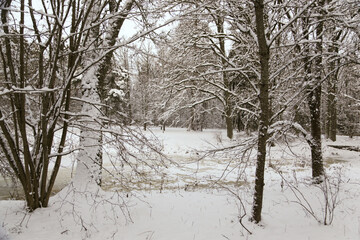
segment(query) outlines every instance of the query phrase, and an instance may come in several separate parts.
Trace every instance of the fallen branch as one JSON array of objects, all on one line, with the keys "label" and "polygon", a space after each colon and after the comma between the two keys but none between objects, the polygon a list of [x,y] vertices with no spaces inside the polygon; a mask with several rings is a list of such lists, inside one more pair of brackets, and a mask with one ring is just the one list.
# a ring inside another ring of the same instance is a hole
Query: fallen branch
[{"label": "fallen branch", "polygon": [[327,145],[330,147],[344,150],[353,151],[360,152],[360,147],[353,146],[343,145]]}]

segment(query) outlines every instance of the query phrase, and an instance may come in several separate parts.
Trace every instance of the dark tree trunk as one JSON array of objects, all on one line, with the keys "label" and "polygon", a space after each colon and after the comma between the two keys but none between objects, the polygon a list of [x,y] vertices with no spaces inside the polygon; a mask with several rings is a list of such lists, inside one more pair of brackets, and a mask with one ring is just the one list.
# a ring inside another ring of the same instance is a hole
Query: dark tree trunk
[{"label": "dark tree trunk", "polygon": [[[316,47],[315,70],[315,82],[316,86],[313,90],[309,95],[309,102],[311,122],[311,132],[313,143],[310,147],[311,147],[312,162],[312,176],[315,181],[320,181],[320,179],[324,174],[322,154],[321,133],[321,94],[322,66],[323,30],[323,18],[321,13],[318,18],[318,23],[316,27],[316,34],[317,40]],[[321,8],[324,6],[325,0],[319,0],[317,5]],[[319,10],[322,12],[322,9]]]},{"label": "dark tree trunk", "polygon": [[258,137],[258,150],[256,166],[255,186],[254,197],[252,212],[252,221],[257,223],[261,221],[261,215],[263,198],[264,178],[264,174],[266,155],[266,144],[268,137],[269,113],[269,61],[270,55],[269,48],[266,41],[265,31],[264,14],[264,0],[254,0],[255,5],[256,27],[256,32],[258,41],[259,49],[259,55],[261,67],[261,77],[259,85],[260,91],[259,99],[260,103],[260,113]]},{"label": "dark tree trunk", "polygon": [[[314,65],[313,73],[310,58],[309,46],[306,47],[305,52],[306,55],[304,59],[305,61],[305,72],[306,74],[305,79],[308,83],[308,102],[310,113],[310,118],[311,140],[307,142],[309,143],[311,149],[312,167],[312,176],[315,182],[320,182],[322,177],[324,173],[323,164],[322,152],[321,135],[321,98],[322,66],[322,42],[323,26],[322,17],[320,13],[317,20],[317,25],[315,31],[317,40],[315,48],[315,52],[316,56],[313,61]],[[307,40],[309,39],[308,32],[309,29],[306,29],[310,26],[307,21],[305,28],[304,35]],[[324,4],[324,0],[317,1],[317,6],[321,8]]]},{"label": "dark tree trunk", "polygon": [[331,76],[328,83],[327,107],[327,113],[326,118],[327,116],[326,127],[326,137],[333,141],[336,141],[337,123],[337,112],[336,105],[337,107],[336,96],[337,89],[335,76]]},{"label": "dark tree trunk", "polygon": [[[225,71],[223,71],[222,76],[225,89],[224,93],[225,107],[224,105],[225,118],[227,133],[227,137],[231,139],[233,138],[233,128],[232,109],[232,105],[230,97],[230,93],[228,91],[230,90],[230,86],[228,77]],[[223,17],[219,15],[216,22],[217,27],[217,31],[219,35],[218,40],[219,38],[219,46],[221,53],[222,58],[221,59],[222,67],[225,68],[227,63],[226,58],[225,44],[224,31],[224,19]]]},{"label": "dark tree trunk", "polygon": [[[231,116],[232,113],[231,106],[227,105],[229,106],[226,106],[225,115],[226,120],[227,136],[230,139],[234,138],[233,137],[233,120]],[[231,104],[229,101],[228,104]]]},{"label": "dark tree trunk", "polygon": [[338,55],[339,51],[338,42],[343,31],[335,32],[335,28],[331,28],[335,34],[332,38],[332,42],[333,46],[331,46],[329,52],[333,54],[334,59],[331,60],[329,66],[330,75],[327,84],[327,89],[328,93],[327,98],[326,133],[326,137],[333,141],[336,141],[337,125],[337,103],[336,99],[337,93],[337,87],[339,68],[340,63],[338,59],[336,59]]},{"label": "dark tree trunk", "polygon": [[312,139],[309,141],[311,150],[312,166],[312,175],[313,179],[317,181],[324,173],[323,166],[322,152],[321,135],[320,107],[321,97],[321,85],[315,87],[310,93],[309,91],[308,100],[310,115],[311,135]]},{"label": "dark tree trunk", "polygon": [[165,132],[166,128],[166,122],[164,119],[161,124],[161,128],[162,132]]}]

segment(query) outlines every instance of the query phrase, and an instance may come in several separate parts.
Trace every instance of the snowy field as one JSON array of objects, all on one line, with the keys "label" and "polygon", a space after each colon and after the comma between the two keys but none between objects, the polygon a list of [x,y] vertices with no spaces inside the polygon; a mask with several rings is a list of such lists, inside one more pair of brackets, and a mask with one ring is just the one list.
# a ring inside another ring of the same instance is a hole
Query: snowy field
[{"label": "snowy field", "polygon": [[[89,239],[99,240],[108,239],[131,240],[227,240],[231,239],[274,240],[288,239],[295,240],[337,240],[341,239],[360,240],[360,153],[332,148],[327,145],[345,145],[360,146],[360,138],[356,137],[351,139],[345,136],[338,136],[338,141],[334,143],[323,140],[323,150],[327,179],[321,186],[311,185],[311,176],[310,151],[305,141],[296,136],[276,141],[273,147],[269,147],[265,176],[264,204],[261,224],[257,225],[249,221],[251,211],[256,151],[247,151],[245,155],[235,151],[246,148],[252,142],[245,133],[237,133],[232,141],[227,140],[224,130],[206,130],[202,132],[189,132],[183,129],[169,128],[164,132],[154,127],[153,131],[161,143],[163,151],[168,157],[163,166],[150,167],[134,164],[136,169],[118,165],[116,161],[117,150],[108,146],[104,155],[107,172],[104,173],[103,189],[99,189],[95,192],[82,193],[71,191],[71,185],[65,188],[51,198],[50,207],[37,210],[31,214],[24,211],[24,201],[8,200],[0,200],[0,239],[16,240]],[[67,184],[74,168],[74,155],[65,159],[57,187]],[[230,151],[207,154],[206,150],[234,146],[247,140],[245,145]],[[142,174],[134,174],[135,170]]]}]

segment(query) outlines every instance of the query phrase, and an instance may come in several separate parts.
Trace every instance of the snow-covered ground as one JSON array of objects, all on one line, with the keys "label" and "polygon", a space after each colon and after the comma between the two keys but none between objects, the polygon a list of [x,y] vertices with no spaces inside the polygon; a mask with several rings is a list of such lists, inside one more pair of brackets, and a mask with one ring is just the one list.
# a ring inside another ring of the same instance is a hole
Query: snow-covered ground
[{"label": "snow-covered ground", "polygon": [[[329,240],[348,239],[355,240],[360,238],[360,153],[332,148],[327,144],[360,146],[360,138],[356,137],[352,139],[345,136],[338,136],[338,141],[334,143],[323,140],[323,151],[328,178],[325,185],[317,186],[311,184],[310,152],[308,146],[300,137],[276,142],[270,149],[266,168],[263,212],[261,224],[257,225],[249,221],[251,209],[254,174],[254,158],[256,150],[242,156],[239,152],[229,151],[204,156],[204,151],[214,147],[221,148],[235,145],[249,137],[242,133],[237,133],[233,142],[226,139],[224,130],[206,130],[202,132],[189,132],[183,129],[169,128],[164,132],[153,129],[163,146],[163,152],[169,156],[170,161],[155,170],[136,165],[147,177],[142,178],[133,174],[128,167],[119,168],[123,171],[121,176],[105,174],[104,179],[105,191],[79,193],[73,190],[70,185],[51,198],[50,206],[31,213],[24,211],[24,201],[4,200],[0,201],[0,239],[32,239],[36,240],[69,239],[85,239],[156,240],[229,239],[274,240],[291,238],[292,240],[325,239]],[[63,183],[68,182],[74,165],[70,156],[64,163],[60,178]],[[114,170],[110,161],[116,158],[116,151],[109,146],[105,163],[110,173]],[[324,220],[331,221],[333,215],[333,222],[329,225],[324,226]],[[124,190],[124,184],[133,191]],[[331,210],[324,217],[325,209]]]}]

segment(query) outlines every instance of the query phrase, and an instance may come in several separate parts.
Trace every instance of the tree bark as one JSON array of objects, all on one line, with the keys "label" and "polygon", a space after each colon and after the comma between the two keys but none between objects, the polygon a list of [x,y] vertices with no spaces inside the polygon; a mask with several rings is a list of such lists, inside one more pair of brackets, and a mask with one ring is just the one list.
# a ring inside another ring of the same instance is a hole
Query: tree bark
[{"label": "tree bark", "polygon": [[322,151],[321,136],[321,127],[320,114],[321,90],[321,86],[316,86],[310,93],[309,91],[308,100],[310,115],[311,135],[312,139],[310,142],[311,153],[312,163],[312,177],[316,182],[322,176],[324,172],[323,167]]},{"label": "tree bark", "polygon": [[258,41],[260,63],[261,67],[261,74],[259,86],[260,93],[259,97],[260,105],[260,114],[258,136],[258,151],[256,163],[255,187],[253,204],[252,211],[252,221],[257,223],[261,221],[261,215],[263,199],[264,179],[264,174],[266,155],[266,144],[268,137],[269,113],[269,62],[270,54],[269,47],[267,44],[265,33],[264,12],[264,0],[255,0],[254,3],[255,7],[256,25],[256,33]]},{"label": "tree bark", "polygon": [[[337,125],[337,110],[336,108],[337,104],[336,97],[337,87],[336,80],[337,82],[336,76],[330,76],[330,78],[328,81],[327,92],[328,90],[327,101],[327,109],[326,134],[327,138],[328,138],[333,141],[336,141]],[[338,73],[332,73],[335,75]]]},{"label": "tree bark", "polygon": [[326,129],[326,137],[333,141],[336,141],[337,125],[337,86],[339,70],[339,65],[340,63],[338,59],[337,59],[339,52],[338,42],[343,31],[336,32],[335,26],[330,30],[336,35],[333,35],[331,44],[333,44],[330,48],[329,52],[332,54],[334,59],[331,60],[329,66],[330,75],[327,84],[327,102]]},{"label": "tree bark", "polygon": [[[102,114],[101,113],[98,106],[94,105],[97,103],[101,103],[97,87],[98,80],[95,74],[97,70],[97,65],[94,65],[87,70],[84,75],[82,81],[82,98],[83,104],[81,112],[84,117],[81,121],[80,144],[80,150],[77,157],[77,164],[76,173],[73,180],[76,187],[84,191],[87,186],[100,183],[100,177],[102,163],[100,158],[99,152],[102,151],[101,146],[101,124],[97,120],[101,119]],[[91,58],[88,58],[87,63],[91,62]]]},{"label": "tree bark", "polygon": [[[105,100],[104,85],[105,79],[111,67],[111,60],[115,49],[111,49],[115,45],[116,40],[124,21],[132,7],[135,1],[133,0],[127,0],[121,10],[119,9],[120,5],[113,0],[109,2],[111,12],[121,11],[118,17],[111,19],[105,35],[105,42],[102,46],[103,49],[110,49],[106,52],[96,52],[95,49],[99,46],[95,46],[92,53],[84,57],[85,65],[90,66],[84,74],[82,81],[82,99],[84,103],[82,109],[83,116],[85,116],[83,120],[80,138],[80,149],[78,156],[78,164],[74,181],[75,185],[83,191],[92,185],[101,183],[102,155],[102,133],[101,131],[102,125],[100,120],[102,115],[100,104]],[[90,29],[89,42],[92,42],[99,37],[97,28]],[[100,8],[93,6],[91,10],[93,15],[91,18],[96,19],[98,16]],[[100,63],[93,63],[94,59],[100,57],[104,57]]]},{"label": "tree bark", "polygon": [[99,80],[97,74],[99,71],[99,64],[92,62],[97,58],[100,53],[96,51],[98,47],[99,26],[92,26],[97,20],[100,14],[100,2],[87,2],[85,6],[88,10],[89,14],[88,28],[89,28],[87,43],[91,48],[89,52],[83,57],[83,64],[90,67],[85,71],[81,80],[81,84],[82,94],[81,99],[83,103],[81,111],[82,119],[81,118],[80,136],[80,140],[79,144],[80,150],[77,157],[77,167],[73,182],[75,186],[78,190],[83,191],[89,187],[100,183],[100,177],[102,162],[98,157],[101,150],[101,118],[102,114],[100,105],[101,101],[101,91],[99,91]]},{"label": "tree bark", "polygon": [[[225,107],[224,105],[225,118],[227,133],[227,137],[230,139],[234,138],[233,137],[233,127],[232,110],[232,106],[229,92],[230,88],[229,80],[227,75],[225,71],[223,71],[222,74],[223,83],[226,90],[225,92],[224,90],[224,95]],[[217,27],[217,31],[219,35],[218,40],[219,38],[219,48],[221,52],[221,61],[223,69],[225,69],[227,62],[225,58],[226,57],[224,31],[224,20],[223,16],[218,15],[216,23]]]},{"label": "tree bark", "polygon": [[[306,56],[305,69],[307,81],[310,81],[308,85],[308,102],[310,113],[310,122],[311,136],[312,138],[310,142],[311,153],[312,163],[312,176],[315,182],[321,182],[321,178],[324,174],[322,153],[321,134],[321,95],[322,87],[321,89],[322,75],[322,58],[323,22],[323,18],[320,13],[317,19],[317,25],[315,30],[317,41],[315,47],[315,53],[316,55],[313,62],[314,64],[314,71],[312,75],[311,72],[311,64],[308,56]],[[317,1],[317,6],[321,8],[324,6],[324,0]],[[319,10],[322,12],[322,9]]]}]

